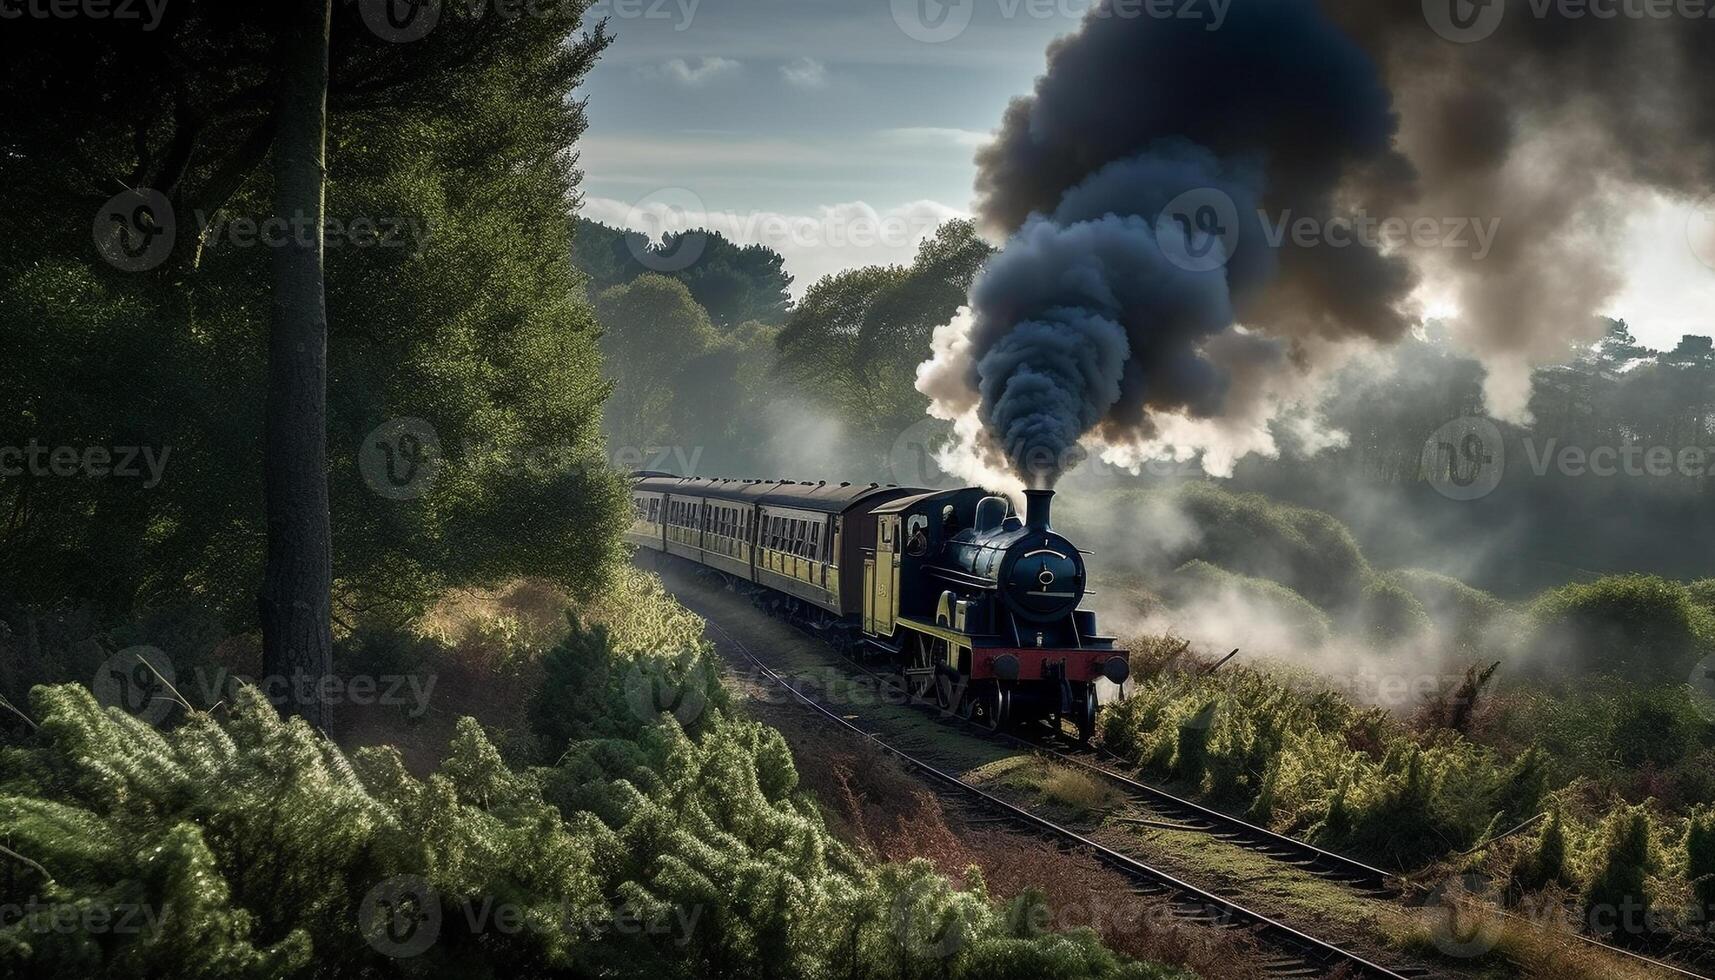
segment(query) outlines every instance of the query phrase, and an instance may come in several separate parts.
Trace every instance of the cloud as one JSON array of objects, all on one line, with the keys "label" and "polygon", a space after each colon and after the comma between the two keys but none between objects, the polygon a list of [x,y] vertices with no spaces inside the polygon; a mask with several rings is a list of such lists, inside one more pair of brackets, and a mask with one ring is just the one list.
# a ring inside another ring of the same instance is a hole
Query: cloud
[{"label": "cloud", "polygon": [[[658,238],[663,232],[708,228],[741,245],[762,244],[780,253],[794,278],[792,293],[796,297],[823,276],[861,266],[910,263],[922,241],[948,220],[968,217],[967,213],[933,200],[920,200],[881,210],[861,201],[819,206],[809,213],[792,214],[774,211],[711,211],[685,207],[693,196],[687,191],[672,195],[662,191],[645,199],[642,206],[613,198],[587,197],[581,215],[610,226],[627,228]],[[652,202],[672,200],[674,207]]]},{"label": "cloud", "polygon": [[673,58],[659,65],[642,66],[638,74],[648,78],[662,78],[689,87],[702,87],[715,78],[737,72],[742,67],[738,61],[720,57],[703,57],[695,65],[683,58]]},{"label": "cloud", "polygon": [[780,71],[784,79],[793,86],[806,89],[817,89],[825,87],[827,83],[827,71],[825,65],[809,57],[802,57],[781,66]]},{"label": "cloud", "polygon": [[947,145],[973,148],[990,141],[994,134],[973,130],[944,127],[902,127],[879,130],[878,136],[891,142],[916,145]]}]

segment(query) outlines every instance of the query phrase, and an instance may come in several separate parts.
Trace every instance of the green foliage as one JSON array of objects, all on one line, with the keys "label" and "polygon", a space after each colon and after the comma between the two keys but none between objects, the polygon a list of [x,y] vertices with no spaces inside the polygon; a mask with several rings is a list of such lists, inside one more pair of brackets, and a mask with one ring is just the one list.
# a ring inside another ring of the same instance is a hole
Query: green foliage
[{"label": "green foliage", "polygon": [[1565,829],[1559,808],[1551,810],[1546,818],[1534,848],[1521,857],[1513,873],[1513,883],[1522,891],[1534,891],[1551,884],[1570,885],[1571,881],[1568,865],[1568,848]]},{"label": "green foliage", "polygon": [[682,282],[657,274],[649,274],[598,294],[596,308],[603,326],[602,347],[605,368],[615,383],[609,414],[621,437],[636,447],[674,443],[675,384],[689,365],[719,341],[706,312],[698,305]]},{"label": "green foliage", "polygon": [[[784,320],[790,303],[789,290],[794,277],[784,271],[784,259],[779,253],[763,245],[738,246],[717,231],[700,229],[668,234],[661,242],[651,242],[643,235],[576,216],[573,220],[575,242],[574,259],[579,272],[586,277],[592,298],[616,286],[623,286],[655,270],[684,284],[693,298],[724,331],[750,321],[778,327]],[[694,254],[696,259],[680,270],[674,256]]]},{"label": "green foliage", "polygon": [[[943,977],[1169,978],[1181,974],[1116,958],[1088,930],[1061,934],[1020,927],[1019,909],[998,909],[975,873],[969,890],[956,889],[925,862],[871,868],[827,833],[815,805],[800,793],[790,752],[779,733],[711,710],[693,735],[668,715],[630,720],[623,705],[591,703],[616,737],[575,743],[558,766],[528,773],[509,770],[478,724],[465,719],[440,770],[423,780],[410,775],[393,749],[364,749],[351,759],[299,721],[282,721],[254,688],[242,688],[224,719],[197,714],[165,733],[98,706],[85,688],[37,688],[31,710],[43,727],[32,745],[0,752],[0,836],[24,861],[0,855],[0,903],[38,902],[39,915],[0,927],[0,972],[43,977],[573,976],[646,975],[672,978]],[[115,925],[132,910],[141,910],[135,930]],[[421,934],[430,940],[399,958],[404,943]],[[80,928],[40,929],[75,916]]]},{"label": "green foliage", "polygon": [[1163,588],[1164,596],[1180,605],[1209,602],[1218,604],[1232,602],[1253,610],[1259,618],[1283,624],[1291,635],[1291,642],[1302,647],[1311,647],[1328,642],[1332,632],[1331,621],[1325,613],[1289,588],[1274,581],[1231,573],[1203,560],[1193,560],[1180,567]]},{"label": "green foliage", "polygon": [[1420,569],[1406,569],[1387,573],[1388,580],[1410,592],[1426,611],[1430,619],[1460,654],[1468,654],[1487,647],[1490,633],[1507,608],[1499,600],[1452,577]]},{"label": "green foliage", "polygon": [[1531,607],[1532,627],[1527,652],[1542,668],[1616,674],[1634,679],[1683,681],[1697,662],[1715,650],[1715,613],[1694,601],[1686,586],[1653,575],[1608,576],[1593,582],[1573,584],[1542,594]]},{"label": "green foliage", "polygon": [[1700,908],[1706,916],[1715,911],[1715,808],[1705,807],[1694,813],[1688,826],[1685,843],[1686,877],[1692,885],[1693,893]]},{"label": "green foliage", "polygon": [[[445,18],[431,36],[409,46],[385,44],[365,26],[355,5],[335,5],[328,153],[327,215],[344,227],[364,220],[393,230],[388,246],[334,238],[327,249],[329,471],[339,611],[385,605],[402,620],[446,588],[491,583],[529,571],[576,591],[592,588],[619,557],[618,534],[626,515],[623,488],[599,466],[601,400],[595,325],[571,269],[568,205],[579,177],[571,149],[584,130],[583,102],[571,96],[609,39],[577,32],[586,4],[568,3],[539,18]],[[55,90],[61,107],[8,130],[0,157],[0,196],[21,224],[0,246],[0,417],[15,440],[53,446],[146,446],[166,460],[158,485],[141,479],[29,476],[0,484],[0,509],[8,514],[0,592],[41,606],[92,600],[117,611],[188,599],[242,627],[253,622],[263,534],[260,439],[271,246],[236,244],[225,228],[270,217],[269,136],[273,21],[266,8],[187,0],[154,32],[104,31],[100,22],[65,23],[63,31],[6,32],[7,90]],[[103,201],[121,186],[155,187],[176,209],[175,251],[159,269],[137,273],[110,267],[94,250],[89,228]],[[441,471],[416,500],[387,500],[368,487],[357,458],[366,436],[386,420],[423,418],[439,436]],[[546,446],[577,465],[523,466]]]},{"label": "green foliage", "polygon": [[1177,561],[1200,559],[1241,574],[1271,580],[1286,586],[1327,611],[1357,600],[1370,577],[1369,566],[1348,529],[1327,513],[1279,504],[1259,494],[1236,494],[1206,482],[1189,483],[1177,490],[1174,502],[1195,528],[1195,538],[1174,555]]},{"label": "green foliage", "polygon": [[1367,581],[1362,590],[1358,614],[1360,631],[1367,638],[1385,646],[1422,636],[1431,629],[1431,620],[1424,606],[1410,590],[1385,576],[1374,576]]},{"label": "green foliage", "polygon": [[1230,665],[1213,675],[1172,670],[1140,678],[1131,697],[1104,710],[1100,723],[1104,744],[1158,778],[1182,780],[1220,806],[1244,806],[1282,832],[1309,834],[1324,843],[1409,868],[1478,842],[1498,819],[1523,819],[1536,811],[1544,788],[1541,755],[1527,753],[1507,764],[1493,751],[1451,732],[1424,741],[1381,709],[1361,709],[1335,692],[1251,667]]},{"label": "green foliage", "polygon": [[1654,826],[1648,810],[1644,805],[1617,807],[1602,823],[1591,859],[1590,883],[1584,892],[1583,901],[1587,913],[1599,910],[1604,914],[1594,918],[1599,924],[1604,916],[1611,925],[1616,923],[1623,932],[1637,931],[1636,918],[1630,930],[1625,928],[1626,909],[1646,909],[1653,903],[1648,878],[1660,868],[1660,857],[1654,837]]},{"label": "green foliage", "polygon": [[[616,382],[606,425],[613,441],[632,450],[632,465],[673,467],[701,472],[745,471],[755,466],[756,421],[768,402],[767,375],[772,366],[775,329],[755,320],[721,332],[682,281],[650,272],[599,294],[597,306],[604,328],[602,340],[606,374]],[[663,459],[653,447],[669,447],[676,452]]]},{"label": "green foliage", "polygon": [[923,242],[911,266],[869,266],[829,275],[813,284],[794,308],[778,336],[777,375],[842,424],[853,450],[873,453],[878,463],[895,437],[923,419],[927,399],[914,388],[916,366],[927,353],[934,329],[950,320],[961,305],[976,274],[993,250],[977,236],[973,222],[962,220],[943,224],[933,237]]}]

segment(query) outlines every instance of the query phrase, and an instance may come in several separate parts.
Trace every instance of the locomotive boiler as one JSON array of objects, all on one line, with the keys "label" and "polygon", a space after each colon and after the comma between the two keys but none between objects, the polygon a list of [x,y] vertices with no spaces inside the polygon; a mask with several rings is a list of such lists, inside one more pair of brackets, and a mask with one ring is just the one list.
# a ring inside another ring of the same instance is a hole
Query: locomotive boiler
[{"label": "locomotive boiler", "polygon": [[1025,512],[1018,515],[1006,499],[973,487],[937,491],[893,486],[683,478],[642,472],[633,483],[634,521],[626,537],[640,547],[678,556],[764,588],[774,604],[818,627],[846,630],[866,653],[888,660],[916,692],[993,729],[1036,721],[1071,722],[1082,740],[1092,735],[1103,688],[1116,694],[1129,675],[1127,653],[1099,632],[1094,612],[1081,607],[1088,591],[1084,554],[1050,526],[1051,490],[1025,490]]}]

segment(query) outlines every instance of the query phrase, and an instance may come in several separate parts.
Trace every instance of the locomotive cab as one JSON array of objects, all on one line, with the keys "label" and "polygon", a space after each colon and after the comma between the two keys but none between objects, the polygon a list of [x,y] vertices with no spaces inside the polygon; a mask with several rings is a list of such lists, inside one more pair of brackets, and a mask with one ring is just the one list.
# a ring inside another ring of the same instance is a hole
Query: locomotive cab
[{"label": "locomotive cab", "polygon": [[1026,513],[1009,515],[1007,502],[972,487],[903,498],[878,507],[876,546],[866,559],[866,631],[871,646],[894,658],[919,694],[932,691],[945,707],[954,703],[991,727],[1034,719],[1071,719],[1085,739],[1093,729],[1099,680],[1122,684],[1129,675],[1127,654],[1097,632],[1094,612],[1078,608],[1088,593],[1083,553],[1050,526],[1051,490],[1026,490]]}]

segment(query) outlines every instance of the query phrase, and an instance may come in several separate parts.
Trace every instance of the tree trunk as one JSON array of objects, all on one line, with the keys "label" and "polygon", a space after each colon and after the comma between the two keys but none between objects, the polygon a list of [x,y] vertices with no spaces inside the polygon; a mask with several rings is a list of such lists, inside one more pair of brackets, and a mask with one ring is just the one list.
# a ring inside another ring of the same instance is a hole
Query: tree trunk
[{"label": "tree trunk", "polygon": [[332,673],[331,608],[331,532],[326,447],[327,330],[323,267],[324,167],[331,0],[277,0],[281,3],[280,80],[276,109],[277,130],[273,148],[275,215],[289,222],[293,232],[272,254],[273,291],[270,324],[263,467],[266,520],[266,567],[259,601],[267,692],[279,708],[325,730],[331,720],[320,684]]}]

